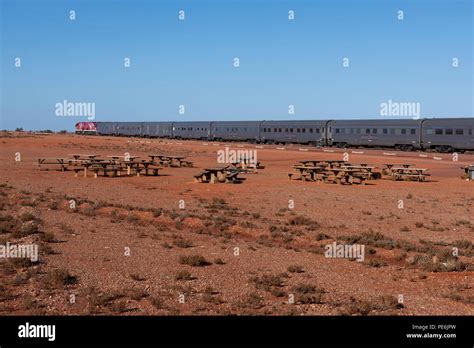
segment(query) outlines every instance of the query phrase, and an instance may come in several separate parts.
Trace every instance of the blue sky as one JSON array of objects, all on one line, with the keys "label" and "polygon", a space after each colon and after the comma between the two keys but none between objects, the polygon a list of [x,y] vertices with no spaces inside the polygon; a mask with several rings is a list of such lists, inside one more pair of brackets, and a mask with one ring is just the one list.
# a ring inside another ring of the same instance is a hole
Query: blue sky
[{"label": "blue sky", "polygon": [[[474,0],[293,0],[289,1],[237,0],[144,1],[82,0],[0,0],[1,4],[1,129],[73,129],[74,124],[88,118],[55,116],[55,104],[63,101],[95,103],[97,121],[227,120],[361,118],[379,117],[380,104],[389,100],[420,103],[422,117],[473,116],[473,26]],[[288,10],[295,10],[295,20],[288,21]],[[404,10],[404,21],[397,20],[397,10]],[[76,20],[69,20],[69,10],[76,10]],[[452,68],[452,57],[459,58],[459,67]],[[295,115],[288,115],[288,105],[295,105]],[[185,10],[185,22],[178,19],[179,10]],[[349,57],[349,68],[343,68],[343,57]],[[234,57],[240,58],[240,68],[233,67]],[[131,58],[131,67],[124,68],[125,57]],[[178,114],[179,105],[185,105],[185,115]],[[15,67],[16,57],[21,58],[21,68]]]}]

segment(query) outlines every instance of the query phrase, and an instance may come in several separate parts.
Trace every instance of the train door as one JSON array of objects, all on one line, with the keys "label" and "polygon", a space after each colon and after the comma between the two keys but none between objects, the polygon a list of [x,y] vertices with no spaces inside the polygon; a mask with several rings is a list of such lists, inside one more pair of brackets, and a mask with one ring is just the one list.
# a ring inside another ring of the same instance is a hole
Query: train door
[{"label": "train door", "polygon": [[[333,143],[333,136],[332,134],[333,130],[331,125],[327,124],[326,123],[326,127],[324,127],[323,128],[323,133],[326,134],[326,141],[327,145],[331,146]],[[324,129],[325,128],[325,132]]]}]

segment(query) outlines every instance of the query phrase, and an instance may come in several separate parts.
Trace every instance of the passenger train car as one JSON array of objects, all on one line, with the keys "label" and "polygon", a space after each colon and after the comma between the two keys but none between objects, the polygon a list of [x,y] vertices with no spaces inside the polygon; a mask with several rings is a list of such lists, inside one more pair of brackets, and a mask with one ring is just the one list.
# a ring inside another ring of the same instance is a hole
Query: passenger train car
[{"label": "passenger train car", "polygon": [[246,141],[256,143],[272,143],[279,144],[294,143],[321,146],[354,147],[387,147],[406,151],[415,150],[432,150],[443,152],[474,150],[474,118],[444,118],[412,120],[408,119],[372,120],[308,120],[264,121],[227,121],[205,122],[80,122],[76,124],[76,134],[88,134],[186,139],[196,139],[212,141]]}]

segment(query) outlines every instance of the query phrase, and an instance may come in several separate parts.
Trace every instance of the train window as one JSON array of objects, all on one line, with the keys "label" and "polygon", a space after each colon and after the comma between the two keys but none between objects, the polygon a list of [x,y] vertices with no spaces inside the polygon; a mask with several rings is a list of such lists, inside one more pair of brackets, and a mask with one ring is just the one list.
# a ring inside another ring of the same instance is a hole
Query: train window
[{"label": "train window", "polygon": [[300,128],[297,128],[297,133],[300,133]]},{"label": "train window", "polygon": [[415,133],[416,135],[416,129],[410,129],[410,134],[414,135]]},{"label": "train window", "polygon": [[370,134],[370,129],[366,129],[366,133],[365,131],[366,134]]},{"label": "train window", "polygon": [[452,135],[453,133],[453,129],[445,129],[445,135]]},{"label": "train window", "polygon": [[426,129],[426,134],[428,135],[432,135],[434,133],[433,130],[434,129]]},{"label": "train window", "polygon": [[443,134],[443,130],[441,129],[436,129],[435,132],[436,135],[442,135]]},{"label": "train window", "polygon": [[379,129],[374,128],[373,130],[372,128],[372,133],[375,134],[377,134],[378,130]]},{"label": "train window", "polygon": [[339,128],[335,128],[335,132],[337,135],[340,131],[340,129]]},{"label": "train window", "polygon": [[282,128],[279,128],[278,131],[280,134],[282,132]]},{"label": "train window", "polygon": [[312,133],[313,133],[313,128],[309,128],[309,132]]},{"label": "train window", "polygon": [[307,128],[302,128],[302,133],[305,133],[306,129]]},{"label": "train window", "polygon": [[384,134],[388,134],[388,129],[384,128],[382,132]]},{"label": "train window", "polygon": [[455,132],[456,135],[464,135],[464,133],[463,129],[456,129]]},{"label": "train window", "polygon": [[318,128],[316,128],[316,133],[320,133],[320,129]]},{"label": "train window", "polygon": [[288,128],[285,128],[285,132],[288,133]]},{"label": "train window", "polygon": [[402,130],[401,128],[401,134],[407,134],[407,129],[403,128]]},{"label": "train window", "polygon": [[472,129],[469,129],[469,135],[472,135]]},{"label": "train window", "polygon": [[293,132],[293,128],[290,128],[290,132]]},{"label": "train window", "polygon": [[277,132],[277,128],[274,128],[274,132]]}]

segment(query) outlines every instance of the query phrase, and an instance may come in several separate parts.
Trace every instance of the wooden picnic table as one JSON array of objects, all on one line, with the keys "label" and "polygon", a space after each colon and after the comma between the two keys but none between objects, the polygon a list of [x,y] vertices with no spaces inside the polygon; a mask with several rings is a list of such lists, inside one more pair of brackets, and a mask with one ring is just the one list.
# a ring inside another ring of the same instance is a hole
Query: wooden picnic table
[{"label": "wooden picnic table", "polygon": [[[158,170],[163,168],[161,166],[157,165],[155,161],[151,160],[140,160],[138,163],[143,166],[145,171],[145,175],[148,175],[150,169],[154,170],[153,171],[153,175],[156,176],[158,175]],[[138,175],[139,177],[139,173],[138,171]]]},{"label": "wooden picnic table", "polygon": [[132,162],[136,159],[141,157],[139,156],[132,156],[114,155],[109,155],[111,156],[107,156],[107,158],[111,158],[115,160],[122,160],[126,162]]},{"label": "wooden picnic table", "polygon": [[391,168],[392,174],[392,179],[395,180],[411,180],[424,181],[426,180],[426,176],[429,176],[429,174],[424,173],[429,169],[423,168],[408,167],[404,166],[406,167],[393,167]]},{"label": "wooden picnic table", "polygon": [[154,161],[156,157],[161,165],[166,165],[176,167],[180,167],[184,166],[191,167],[193,166],[193,163],[189,161],[185,161],[186,156],[173,155],[151,154],[147,155]]},{"label": "wooden picnic table", "polygon": [[[320,172],[324,170],[324,166],[316,166],[298,165],[294,165],[294,170],[298,171],[300,176],[299,179],[304,180],[308,180],[308,174],[310,180],[313,181],[315,180],[316,173]],[[288,173],[289,180],[291,180],[294,173]]]},{"label": "wooden picnic table", "polygon": [[70,159],[54,157],[42,157],[44,158],[39,158],[37,159],[38,163],[38,167],[42,168],[40,167],[43,165],[52,165],[59,166],[61,170],[62,171],[66,171],[68,166],[70,165],[72,160]]},{"label": "wooden picnic table", "polygon": [[225,181],[225,172],[228,167],[229,166],[224,167],[218,167],[204,168],[204,170],[210,173],[210,183],[215,183],[217,179],[217,181]]},{"label": "wooden picnic table", "polygon": [[241,178],[238,178],[239,171],[233,170],[229,170],[229,166],[225,166],[223,167],[218,167],[204,168],[202,172],[194,176],[196,182],[203,183],[211,183],[213,184],[218,182],[233,183],[238,183],[245,179]]},{"label": "wooden picnic table", "polygon": [[67,156],[71,156],[76,160],[78,160],[82,158],[94,159],[100,156],[101,155],[91,154],[70,154]]},{"label": "wooden picnic table", "polygon": [[383,168],[382,172],[386,175],[391,175],[392,173],[392,169],[395,167],[399,167],[408,168],[413,165],[411,164],[399,164],[387,163],[389,164],[384,164],[385,168]]}]

